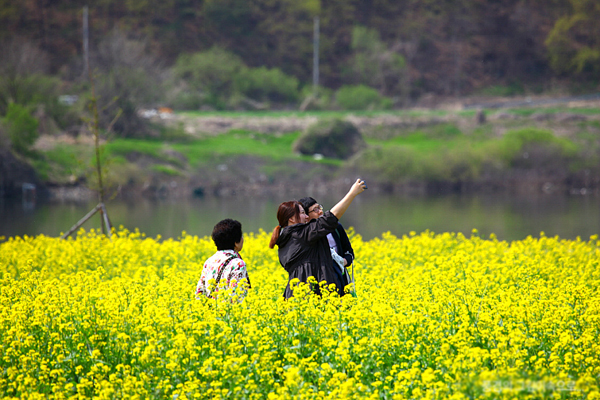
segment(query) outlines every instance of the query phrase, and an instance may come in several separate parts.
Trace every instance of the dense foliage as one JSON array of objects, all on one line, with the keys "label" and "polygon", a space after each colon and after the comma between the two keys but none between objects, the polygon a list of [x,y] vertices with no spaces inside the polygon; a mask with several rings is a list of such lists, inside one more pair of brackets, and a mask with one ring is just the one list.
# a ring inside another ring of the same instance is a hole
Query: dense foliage
[{"label": "dense foliage", "polygon": [[28,111],[28,110],[16,103],[9,103],[5,119],[8,126],[9,137],[15,150],[19,152],[26,152],[29,147],[34,143],[38,136],[37,127],[38,129],[38,122]]},{"label": "dense foliage", "polygon": [[[550,89],[546,79],[562,75],[571,79],[598,81],[599,26],[593,22],[600,19],[596,0],[512,0],[500,2],[473,0],[450,2],[435,0],[388,0],[375,2],[359,0],[338,0],[323,2],[316,0],[252,0],[165,0],[127,1],[106,0],[89,5],[92,49],[116,26],[132,35],[148,39],[154,50],[169,66],[182,54],[200,52],[217,45],[238,55],[251,67],[277,68],[303,82],[310,82],[312,74],[312,37],[314,16],[320,17],[321,79],[324,86],[336,88],[343,84],[366,84],[398,94],[402,90],[410,92],[413,96],[428,93],[455,95],[494,84],[507,85],[518,82],[543,90]],[[50,2],[24,1],[0,3],[0,40],[19,35],[40,44],[49,55],[52,72],[68,64],[81,66],[82,38],[82,3],[69,0]],[[395,75],[401,82],[390,81]]]},{"label": "dense foliage", "polygon": [[286,302],[281,296],[287,277],[277,260],[277,250],[268,250],[268,233],[247,234],[242,255],[249,266],[252,288],[243,303],[231,302],[225,293],[218,300],[194,299],[194,291],[203,261],[216,250],[210,239],[185,235],[176,240],[151,239],[138,232],[119,231],[111,238],[82,230],[76,239],[62,240],[45,236],[11,238],[0,245],[0,398],[130,398],[199,399],[242,398],[246,399],[413,398],[507,398],[600,398],[600,346],[597,342],[600,307],[600,243],[595,235],[588,240],[563,240],[544,236],[511,242],[480,238],[475,230],[469,239],[461,234],[411,233],[400,238],[387,233],[367,243],[351,231],[351,239],[357,255],[355,271],[358,296],[316,298],[299,285],[294,299]]}]

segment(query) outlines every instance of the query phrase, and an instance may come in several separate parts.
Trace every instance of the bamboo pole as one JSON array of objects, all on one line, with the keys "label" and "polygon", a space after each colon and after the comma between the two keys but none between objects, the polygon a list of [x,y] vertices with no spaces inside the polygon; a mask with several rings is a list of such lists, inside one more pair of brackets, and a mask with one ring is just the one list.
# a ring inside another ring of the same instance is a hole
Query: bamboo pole
[{"label": "bamboo pole", "polygon": [[107,235],[109,237],[111,236],[112,226],[112,225],[108,216],[108,214],[105,206],[104,203],[101,203],[101,207],[102,215],[106,229]]},{"label": "bamboo pole", "polygon": [[71,229],[61,236],[61,239],[65,239],[80,227],[88,220],[97,212],[102,208],[105,206],[101,203],[89,212],[74,225]]}]

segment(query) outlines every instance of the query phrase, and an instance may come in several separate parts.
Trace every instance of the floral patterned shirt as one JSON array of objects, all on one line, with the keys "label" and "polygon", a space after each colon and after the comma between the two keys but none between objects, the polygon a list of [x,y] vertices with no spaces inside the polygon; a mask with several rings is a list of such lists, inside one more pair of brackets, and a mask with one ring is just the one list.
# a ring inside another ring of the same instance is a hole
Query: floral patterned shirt
[{"label": "floral patterned shirt", "polygon": [[219,286],[227,281],[228,288],[234,289],[238,298],[243,298],[246,294],[246,289],[238,290],[238,285],[242,279],[248,280],[248,275],[246,265],[244,261],[239,254],[234,250],[222,250],[217,252],[207,260],[204,264],[200,279],[197,286],[196,293],[196,297],[211,295],[211,288],[214,288],[214,284],[210,287],[210,280],[216,280],[219,272],[226,260],[232,256],[236,256],[225,267],[221,275]]}]

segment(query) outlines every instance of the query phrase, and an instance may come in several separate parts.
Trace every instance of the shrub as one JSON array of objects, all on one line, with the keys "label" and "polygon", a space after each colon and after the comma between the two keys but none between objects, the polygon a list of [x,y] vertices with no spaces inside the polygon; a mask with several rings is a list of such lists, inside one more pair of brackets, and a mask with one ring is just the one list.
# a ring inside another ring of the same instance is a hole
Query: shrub
[{"label": "shrub", "polygon": [[391,100],[380,95],[376,89],[363,85],[351,86],[347,85],[341,87],[336,93],[336,100],[338,105],[342,108],[348,110],[388,109],[392,105]]},{"label": "shrub", "polygon": [[444,151],[440,154],[431,154],[425,160],[423,179],[430,181],[436,181],[441,182],[446,181],[454,183],[463,182],[472,182],[477,180],[480,176],[484,159],[483,154],[468,146]]},{"label": "shrub", "polygon": [[378,180],[392,182],[398,182],[414,178],[421,174],[418,170],[418,155],[412,148],[401,146],[396,146],[387,148],[377,147],[372,147],[364,151],[356,158],[352,160],[351,167],[360,172],[374,177]]},{"label": "shrub", "polygon": [[218,47],[214,47],[206,51],[192,54],[184,54],[179,57],[176,62],[173,71],[176,77],[185,81],[189,86],[191,91],[199,91],[207,93],[207,98],[227,98],[233,94],[234,88],[233,83],[236,77],[245,67],[241,59],[236,55]]},{"label": "shrub", "polygon": [[327,157],[341,159],[347,159],[365,147],[366,145],[359,131],[351,122],[338,119],[323,120],[309,127],[296,141],[293,146],[293,150],[307,155],[321,154]]},{"label": "shrub", "polygon": [[38,122],[25,107],[15,103],[9,103],[5,119],[5,120],[8,125],[8,132],[13,148],[20,153],[26,153],[38,137]]},{"label": "shrub", "polygon": [[235,79],[235,87],[241,93],[255,100],[264,101],[280,102],[280,103],[297,101],[299,97],[299,82],[297,78],[287,75],[277,68],[269,69],[265,67],[243,69]]},{"label": "shrub", "polygon": [[0,80],[0,115],[5,114],[8,110],[9,103],[14,103],[23,105],[33,110],[39,107],[43,108],[45,117],[52,119],[60,128],[66,128],[73,124],[78,122],[78,118],[72,110],[58,101],[60,82],[57,78],[39,74],[33,74],[31,75],[19,75],[4,77]]},{"label": "shrub", "polygon": [[483,153],[468,147],[424,154],[412,147],[404,146],[392,146],[388,147],[375,147],[369,148],[352,161],[351,168],[374,177],[375,180],[391,182],[418,181],[429,182],[463,182],[474,181],[479,178],[483,161]]},{"label": "shrub", "polygon": [[558,138],[550,131],[534,128],[526,128],[507,132],[500,142],[498,151],[501,159],[508,163],[511,167],[530,169],[536,168],[540,169],[551,169],[563,165],[568,165],[573,161],[578,151],[577,147],[574,143],[562,138]]}]

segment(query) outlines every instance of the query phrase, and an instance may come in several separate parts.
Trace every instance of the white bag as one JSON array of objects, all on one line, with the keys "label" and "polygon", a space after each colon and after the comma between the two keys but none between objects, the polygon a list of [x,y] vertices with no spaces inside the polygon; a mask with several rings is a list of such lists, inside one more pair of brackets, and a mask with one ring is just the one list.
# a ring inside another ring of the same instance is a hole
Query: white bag
[{"label": "white bag", "polygon": [[337,253],[334,248],[330,248],[332,257],[336,264],[340,269],[343,276],[345,277],[347,284],[352,285],[349,293],[354,297],[356,297],[356,293],[354,283],[354,274],[352,270],[352,277],[348,272],[348,271],[344,265],[345,259],[338,254]]},{"label": "white bag", "polygon": [[345,259],[338,254],[337,253],[334,248],[330,248],[332,257],[333,259],[339,267],[341,272],[344,273],[345,271],[344,265]]}]

